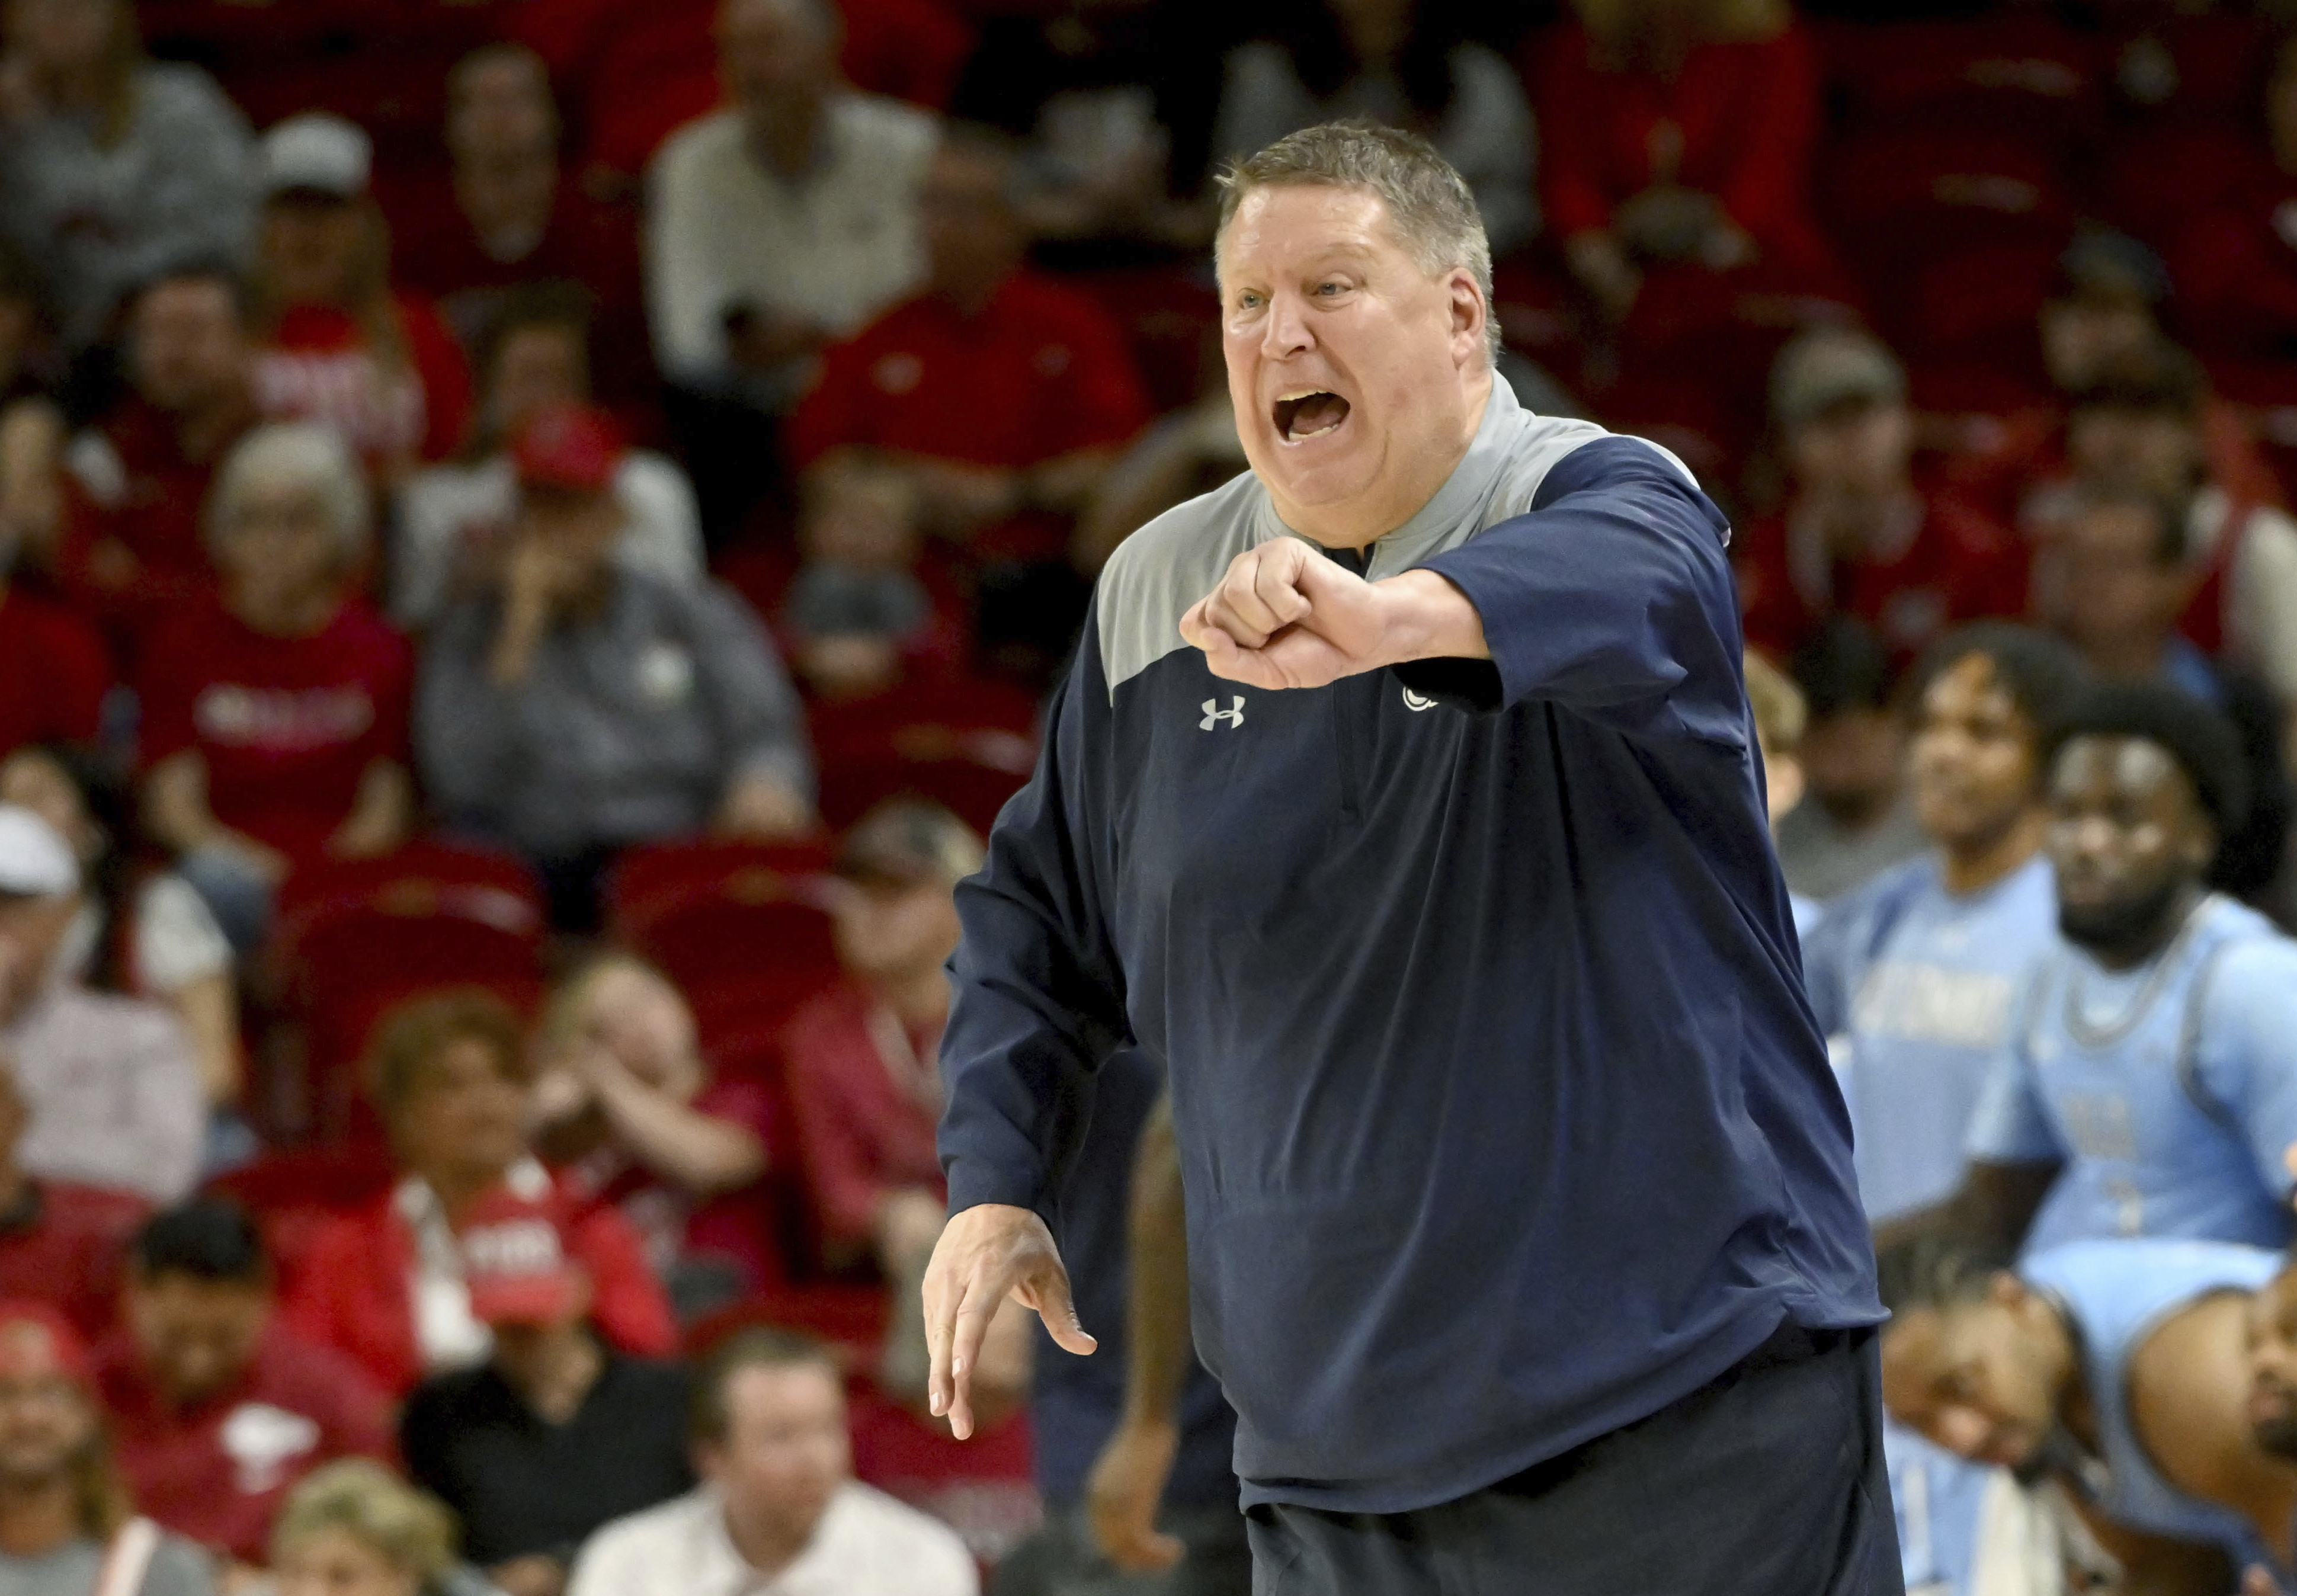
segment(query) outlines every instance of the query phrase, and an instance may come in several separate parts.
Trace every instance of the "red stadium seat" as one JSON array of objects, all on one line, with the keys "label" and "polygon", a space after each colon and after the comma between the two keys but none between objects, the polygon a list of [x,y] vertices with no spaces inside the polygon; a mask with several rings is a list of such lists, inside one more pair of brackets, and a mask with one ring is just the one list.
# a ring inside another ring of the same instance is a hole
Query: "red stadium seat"
[{"label": "red stadium seat", "polygon": [[912,684],[869,699],[817,705],[811,723],[821,771],[821,807],[825,821],[836,829],[849,826],[875,802],[910,793],[943,802],[984,835],[1004,802],[1025,785],[1034,764],[1036,701],[1022,690],[994,681],[963,680]]},{"label": "red stadium seat", "polygon": [[284,893],[271,956],[282,977],[286,1010],[299,1022],[303,1041],[301,1131],[329,1144],[366,1138],[375,1129],[358,1090],[357,1065],[375,1022],[397,1003],[423,991],[449,986],[483,986],[520,1008],[531,1007],[542,986],[539,956],[545,920],[533,884],[522,863],[503,855],[426,841],[378,860],[336,864],[298,873]]},{"label": "red stadium seat", "polygon": [[827,852],[820,846],[792,848],[740,843],[699,842],[638,848],[624,858],[609,889],[609,922],[619,940],[660,967],[687,996],[706,1043],[771,1027],[834,977],[837,968],[827,908]]},{"label": "red stadium seat", "polygon": [[829,1343],[851,1373],[869,1370],[884,1340],[891,1308],[889,1294],[883,1286],[820,1282],[785,1287],[729,1305],[698,1320],[687,1330],[685,1347],[689,1356],[701,1358],[741,1329],[766,1326],[804,1331]]},{"label": "red stadium seat", "polygon": [[1997,128],[2042,141],[2063,153],[2094,136],[2103,113],[2102,62],[2092,41],[2044,15],[2027,11],[1970,20],[1845,25],[1823,30],[1830,80],[1840,88],[1853,122],[1870,127],[1911,119],[1931,125]]},{"label": "red stadium seat", "polygon": [[372,1203],[397,1180],[397,1170],[380,1148],[273,1153],[209,1182],[209,1191],[235,1199],[253,1215],[261,1228],[283,1294],[291,1288],[317,1233],[330,1219]]}]

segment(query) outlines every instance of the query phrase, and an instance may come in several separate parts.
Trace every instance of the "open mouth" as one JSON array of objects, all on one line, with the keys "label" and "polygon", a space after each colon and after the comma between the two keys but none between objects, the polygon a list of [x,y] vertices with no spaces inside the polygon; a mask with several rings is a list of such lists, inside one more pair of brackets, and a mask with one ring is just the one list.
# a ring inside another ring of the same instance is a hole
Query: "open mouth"
[{"label": "open mouth", "polygon": [[1277,399],[1272,414],[1278,433],[1285,441],[1296,443],[1336,430],[1346,419],[1351,407],[1346,400],[1327,390],[1299,391]]}]

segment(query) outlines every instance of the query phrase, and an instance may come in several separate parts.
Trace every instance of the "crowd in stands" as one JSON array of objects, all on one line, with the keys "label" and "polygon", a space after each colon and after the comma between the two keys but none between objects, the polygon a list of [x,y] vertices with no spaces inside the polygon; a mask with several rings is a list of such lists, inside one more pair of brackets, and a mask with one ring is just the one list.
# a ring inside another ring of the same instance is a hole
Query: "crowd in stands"
[{"label": "crowd in stands", "polygon": [[[1121,1369],[1076,1376],[1009,1312],[975,1377],[984,1434],[959,1448],[926,1412],[916,1289],[946,1200],[934,1148],[954,888],[1033,762],[1037,719],[1112,549],[1159,513],[1241,470],[1211,259],[1219,163],[1320,119],[1366,115],[1424,133],[1468,178],[1491,234],[1503,373],[1523,399],[1665,443],[1728,510],[1779,843],[1885,1244],[1947,1222],[2014,1244],[2036,1214],[2035,1168],[2076,1164],[2113,1137],[2052,1115],[2045,1060],[2013,1099],[1994,1083],[2028,975],[2066,914],[2060,746],[2102,687],[2165,693],[2231,763],[2185,747],[2191,885],[2262,938],[2297,915],[2289,850],[2297,708],[2297,36],[2267,0],[1580,0],[1498,9],[1442,0],[4,0],[0,64],[0,1569],[29,1591],[643,1592],[950,1592],[1066,1588],[1045,1570],[1083,1560],[1084,1477],[1122,1400]],[[2248,1043],[2211,1041],[2195,1091],[2245,1113],[2276,1101]],[[1095,1122],[1109,1189],[1075,1210],[1115,1215],[1153,1081]],[[1171,1504],[1219,1509],[1218,1403],[1205,1386]],[[2203,1238],[2287,1243],[2287,1212],[2227,1203]],[[1903,1430],[1898,1471],[1946,1504],[1966,1482]],[[2263,1151],[2211,1155],[2285,1194]],[[2081,1234],[2059,1192],[2043,1233]]]}]

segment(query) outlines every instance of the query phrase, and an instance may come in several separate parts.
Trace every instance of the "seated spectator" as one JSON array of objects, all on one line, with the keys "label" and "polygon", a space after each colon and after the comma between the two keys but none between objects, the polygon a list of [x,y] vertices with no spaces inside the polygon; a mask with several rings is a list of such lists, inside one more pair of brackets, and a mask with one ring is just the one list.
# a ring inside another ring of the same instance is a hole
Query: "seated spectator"
[{"label": "seated spectator", "polygon": [[31,1119],[17,1148],[17,1166],[36,1177],[86,1182],[166,1203],[185,1195],[199,1172],[207,1114],[190,1040],[168,1009],[136,1000],[91,991],[60,967],[59,953],[80,909],[78,864],[64,837],[29,810],[0,805],[0,1048]]},{"label": "seated spectator", "polygon": [[453,1515],[428,1493],[409,1486],[382,1464],[363,1459],[348,1459],[324,1466],[302,1481],[287,1498],[272,1538],[270,1563],[278,1596],[491,1596],[489,1582],[458,1559]]},{"label": "seated spectator", "polygon": [[555,408],[533,418],[512,446],[523,484],[517,531],[483,590],[451,607],[431,634],[423,660],[416,736],[432,797],[451,822],[515,847],[536,863],[549,893],[554,923],[566,931],[595,927],[601,874],[622,847],[714,828],[724,835],[768,838],[801,835],[813,825],[812,774],[796,699],[759,625],[729,590],[712,583],[679,588],[613,560],[625,518],[613,490],[623,453],[617,428],[596,411]]},{"label": "seated spectator", "polygon": [[59,513],[52,466],[64,425],[56,401],[62,383],[45,333],[45,294],[38,266],[0,230],[0,542],[42,552],[53,540]]},{"label": "seated spectator", "polygon": [[129,302],[125,351],[129,391],[111,411],[70,440],[62,452],[62,520],[51,564],[82,610],[103,619],[125,648],[149,631],[172,606],[214,593],[216,575],[202,535],[202,514],[220,463],[259,419],[254,399],[254,351],[241,283],[223,266],[178,266],[140,290]]},{"label": "seated spectator", "polygon": [[246,1571],[263,1566],[275,1518],[290,1491],[317,1468],[344,1456],[390,1457],[392,1448],[388,1399],[342,1354],[302,1341],[276,1320],[271,1265],[252,1220],[230,1202],[202,1197],[162,1212],[145,1223],[131,1246],[121,1330],[97,1351],[97,1384],[110,1419],[119,1467],[141,1508],[164,1526],[209,1548],[221,1560]]},{"label": "seated spectator", "polygon": [[110,1328],[117,1313],[123,1257],[129,1238],[149,1212],[145,1201],[130,1192],[31,1176],[19,1164],[16,1152],[30,1121],[29,1108],[12,1074],[0,1069],[0,1300],[37,1300],[59,1309],[84,1336],[99,1337]]},{"label": "seated spectator", "polygon": [[1360,116],[1420,133],[1433,143],[1470,184],[1494,256],[1505,255],[1538,230],[1539,207],[1532,188],[1536,136],[1521,81],[1504,59],[1440,20],[1439,8],[1413,0],[1301,0],[1269,38],[1243,44],[1228,55],[1212,147],[1215,160],[1242,160],[1307,125]]},{"label": "seated spectator", "polygon": [[694,1015],[675,986],[657,970],[630,955],[607,953],[575,971],[556,991],[543,1016],[537,1050],[542,1073],[532,1095],[538,1141],[572,1189],[619,1208],[645,1238],[648,1258],[685,1320],[780,1278],[776,1204],[764,1181],[773,1127],[773,1094],[759,1081],[713,1079],[699,1051]]},{"label": "seated spectator", "polygon": [[2060,510],[2054,547],[2063,585],[2057,629],[2099,679],[2115,682],[2161,681],[2220,712],[2235,732],[2247,765],[2249,798],[2238,826],[2219,838],[2209,884],[2236,896],[2253,896],[2275,878],[2285,851],[2291,804],[2281,746],[2281,718],[2276,703],[2260,681],[2211,659],[2177,629],[2198,580],[2185,558],[2186,501],[2131,489],[2096,484],[2083,487]]},{"label": "seated spectator", "polygon": [[0,1523],[8,1526],[4,1547],[0,1549],[0,1583],[25,1596],[87,1596],[87,1592],[136,1592],[143,1596],[214,1596],[209,1558],[199,1547],[138,1516],[113,1461],[96,1402],[87,1351],[68,1324],[41,1304],[0,1304]]},{"label": "seated spectator", "polygon": [[1232,400],[1223,382],[1186,409],[1164,416],[1150,425],[1103,476],[1079,514],[1070,557],[1079,569],[1096,575],[1121,542],[1163,512],[1229,481],[1248,466],[1236,425]]},{"label": "seated spectator", "polygon": [[333,1222],[317,1237],[288,1303],[288,1320],[301,1334],[348,1353],[389,1391],[403,1395],[427,1373],[476,1366],[491,1353],[492,1335],[473,1309],[457,1237],[504,1188],[521,1201],[551,1205],[594,1290],[591,1320],[606,1340],[625,1353],[663,1356],[678,1344],[675,1325],[637,1237],[621,1215],[564,1193],[529,1152],[524,1130],[529,1074],[522,1023],[502,1000],[482,991],[455,991],[414,1000],[384,1018],[370,1060],[368,1083],[403,1176],[392,1191],[371,1208]]},{"label": "seated spectator", "polygon": [[78,615],[48,600],[25,593],[11,578],[13,551],[0,536],[0,752],[36,742],[92,743],[102,732],[103,704],[113,680],[112,664],[102,638]]},{"label": "seated spectator", "polygon": [[1198,198],[1216,152],[1212,139],[1222,86],[1222,44],[1247,22],[1202,0],[1149,0],[1144,4],[1109,4],[1095,0],[1063,0],[1063,4],[983,18],[980,36],[946,106],[951,117],[997,128],[1028,144],[1027,213],[1040,237],[1095,245],[1087,259],[1120,261],[1152,253],[1122,244],[1200,247],[1211,232],[1211,212]]},{"label": "seated spectator", "polygon": [[698,1469],[708,1484],[683,1497],[608,1526],[584,1547],[569,1582],[567,1596],[721,1596],[758,1588],[804,1589],[811,1596],[974,1596],[980,1584],[972,1559],[951,1530],[852,1478],[843,1378],[832,1354],[821,1345],[785,1330],[754,1329],[738,1333],[713,1354],[701,1375],[689,1431]]},{"label": "seated spectator", "polygon": [[1840,273],[1814,218],[1810,177],[1818,113],[1818,70],[1813,44],[1782,0],[1573,0],[1577,21],[1547,36],[1527,72],[1544,131],[1541,188],[1547,224],[1561,243],[1571,272],[1610,321],[1626,322],[1651,287],[1666,299],[1713,294],[1697,281],[1735,273],[1745,285],[1837,292]]},{"label": "seated spectator", "polygon": [[21,748],[0,761],[0,803],[19,805],[38,815],[71,845],[79,863],[83,883],[79,910],[58,955],[62,964],[76,977],[101,990],[129,992],[164,1003],[173,1009],[198,1053],[201,1076],[210,1104],[221,1108],[238,1101],[243,1077],[239,1005],[232,948],[202,898],[181,876],[165,870],[136,877],[128,856],[133,841],[127,786],[109,762],[74,745],[39,745]]},{"label": "seated spectator", "polygon": [[[458,460],[417,471],[401,489],[391,567],[392,613],[403,626],[427,628],[449,604],[473,592],[520,513],[519,472],[509,445],[537,415],[552,408],[589,404],[589,309],[579,290],[548,284],[507,292],[479,351],[481,397],[472,438]],[[617,563],[678,585],[692,585],[701,578],[704,555],[692,485],[676,464],[652,451],[632,448],[624,452],[613,485],[625,519],[613,551]]]},{"label": "seated spectator", "polygon": [[[2038,312],[2038,327],[2043,362],[2054,395],[2052,400],[1999,417],[1973,417],[1965,425],[1948,473],[1950,486],[2005,523],[2027,523],[2029,499],[2068,473],[2066,427],[2071,403],[2119,368],[2153,358],[2163,340],[2159,311],[2169,294],[2169,279],[2158,257],[2141,242],[2109,229],[2083,228],[2061,259],[2056,284]],[[2209,478],[2243,502],[2280,505],[2282,491],[2242,410],[2211,392],[2201,400],[2203,449]]]},{"label": "seated spectator", "polygon": [[[1774,838],[1781,822],[1803,802],[1807,780],[1800,758],[1801,741],[1808,720],[1807,701],[1791,679],[1758,651],[1750,648],[1742,653],[1742,670],[1763,774],[1767,814]],[[1824,911],[1822,904],[1790,891],[1790,905],[1798,935],[1807,935]]]},{"label": "seated spectator", "polygon": [[433,298],[466,351],[478,351],[511,292],[546,282],[582,285],[595,298],[601,350],[600,387],[617,400],[638,399],[650,385],[636,222],[629,208],[599,206],[562,174],[559,155],[560,126],[546,65],[523,45],[492,43],[459,61],[448,78],[445,142],[453,169],[444,192],[427,191],[395,229],[397,275],[406,286]]},{"label": "seated spectator", "polygon": [[1826,622],[1791,659],[1791,674],[1805,697],[1808,711],[1800,749],[1807,799],[1780,820],[1774,835],[1787,884],[1795,894],[1824,904],[1923,850],[1927,841],[1906,794],[1903,771],[1907,733],[1894,702],[1895,674],[1889,653],[1872,629],[1852,620]]},{"label": "seated spectator", "polygon": [[472,1312],[493,1332],[492,1355],[479,1368],[434,1376],[409,1396],[400,1424],[401,1448],[413,1480],[444,1501],[461,1522],[464,1551],[506,1596],[559,1596],[577,1548],[603,1524],[679,1495],[694,1485],[682,1426],[688,1383],[682,1365],[620,1355],[589,1324],[593,1289],[589,1273],[569,1256],[558,1222],[549,1210],[499,1192],[478,1205],[459,1238]]},{"label": "seated spectator", "polygon": [[418,461],[443,459],[461,442],[469,422],[469,373],[452,335],[427,300],[394,288],[390,275],[388,227],[368,191],[373,155],[367,136],[348,121],[320,112],[292,117],[268,132],[263,142],[264,202],[255,276],[263,346],[257,367],[258,401],[268,416],[322,421],[344,435],[382,483],[393,483]]},{"label": "seated spectator", "polygon": [[728,105],[674,134],[655,157],[648,176],[646,285],[655,354],[667,377],[691,398],[675,415],[704,493],[706,522],[715,534],[756,502],[756,461],[773,446],[770,426],[758,418],[785,412],[804,389],[823,345],[855,332],[921,279],[924,265],[915,205],[934,139],[931,117],[908,105],[841,89],[836,71],[838,18],[826,0],[723,0],[717,22],[720,68]]},{"label": "seated spectator", "polygon": [[292,868],[326,858],[360,859],[389,852],[408,836],[414,795],[405,761],[411,653],[355,588],[369,538],[367,499],[356,462],[335,434],[315,424],[267,425],[241,442],[223,466],[209,506],[210,546],[222,576],[221,603],[189,607],[151,640],[144,662],[144,807],[151,835],[177,855],[179,871],[201,892],[238,950],[251,953],[267,935],[275,892]]},{"label": "seated spectator", "polygon": [[244,254],[253,222],[255,158],[247,122],[209,78],[192,67],[152,62],[143,55],[132,0],[16,0],[4,12],[4,46],[11,70],[0,108],[0,215],[6,231],[46,269],[48,293],[68,345],[78,350],[99,339],[120,299],[169,263],[190,258],[234,259]]},{"label": "seated spectator", "polygon": [[919,574],[920,547],[916,522],[917,498],[911,480],[900,471],[860,464],[822,470],[808,481],[799,537],[803,562],[783,599],[778,628],[791,647],[793,666],[815,695],[827,698],[858,697],[889,688],[916,670],[951,671],[961,666],[967,641]]},{"label": "seated spectator", "polygon": [[1912,657],[1949,624],[1987,615],[2018,615],[2025,605],[2025,553],[2013,533],[1914,474],[1913,424],[1903,369],[1884,346],[1865,333],[1828,330],[1806,333],[1781,353],[1773,373],[1773,415],[1792,483],[1785,508],[1745,528],[1733,548],[1747,641],[1785,656],[1802,645],[1833,614],[1849,615],[1872,625],[1901,659]]},{"label": "seated spectator", "polygon": [[854,827],[840,851],[836,871],[844,884],[834,902],[836,943],[846,979],[793,1016],[782,1044],[787,1082],[825,1250],[833,1263],[872,1254],[891,1279],[906,1279],[938,1238],[947,1199],[934,1141],[942,1102],[936,1053],[950,998],[944,964],[958,942],[953,887],[983,863],[981,841],[945,809],[922,801],[896,799],[878,807]]},{"label": "seated spectator", "polygon": [[2194,585],[2179,629],[2202,649],[2259,677],[2289,712],[2297,710],[2297,522],[2275,506],[2243,498],[2208,476],[2205,427],[2206,379],[2197,362],[2171,346],[2155,345],[2136,358],[2111,366],[2073,400],[2064,431],[2071,476],[2031,492],[2026,504],[2029,530],[2038,542],[2033,600],[2036,614],[2056,625],[2067,603],[2054,546],[2063,505],[2086,483],[2185,500],[2188,505],[2184,557]]},{"label": "seated spectator", "polygon": [[[1022,267],[1028,237],[1014,202],[1016,169],[1009,148],[992,133],[959,131],[944,138],[931,163],[922,199],[929,287],[827,355],[821,378],[792,422],[792,459],[805,473],[866,459],[897,468],[912,480],[922,529],[961,544],[975,560],[992,567],[981,619],[984,636],[1033,646],[1058,660],[1083,609],[1082,586],[1065,564],[1071,521],[1120,451],[1148,420],[1148,403],[1121,334],[1097,302]],[[1066,577],[1050,585],[1031,569],[1050,565]]]}]

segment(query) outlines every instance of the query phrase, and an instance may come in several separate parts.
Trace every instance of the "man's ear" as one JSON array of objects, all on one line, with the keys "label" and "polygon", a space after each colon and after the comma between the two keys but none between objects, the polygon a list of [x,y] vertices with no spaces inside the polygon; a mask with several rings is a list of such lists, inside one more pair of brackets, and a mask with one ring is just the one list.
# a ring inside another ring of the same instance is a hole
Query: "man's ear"
[{"label": "man's ear", "polygon": [[1490,309],[1474,276],[1463,267],[1453,270],[1447,281],[1451,309],[1454,348],[1470,355],[1479,352],[1485,345]]}]

